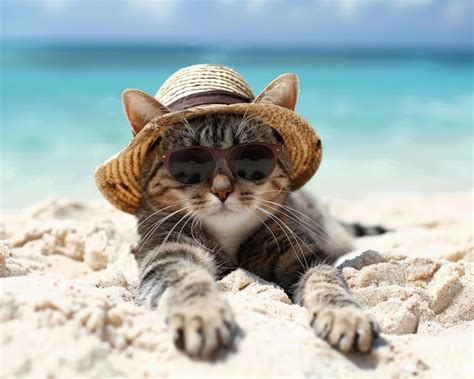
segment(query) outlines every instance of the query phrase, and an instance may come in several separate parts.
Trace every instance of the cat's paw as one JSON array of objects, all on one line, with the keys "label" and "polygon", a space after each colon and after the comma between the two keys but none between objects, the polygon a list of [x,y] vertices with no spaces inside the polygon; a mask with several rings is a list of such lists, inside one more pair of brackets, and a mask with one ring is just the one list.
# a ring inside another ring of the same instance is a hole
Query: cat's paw
[{"label": "cat's paw", "polygon": [[370,352],[372,347],[373,342],[378,336],[380,330],[378,324],[373,317],[363,310],[356,306],[347,306],[343,307],[329,307],[312,313],[311,325],[319,337],[325,340],[333,346],[343,352],[350,352],[352,351],[366,353]]},{"label": "cat's paw", "polygon": [[172,330],[174,342],[177,348],[191,357],[201,359],[209,359],[214,357],[218,352],[231,346],[232,344],[237,327],[230,307],[226,301],[220,298],[214,299],[199,298],[185,304],[173,306],[167,319],[168,324]]}]

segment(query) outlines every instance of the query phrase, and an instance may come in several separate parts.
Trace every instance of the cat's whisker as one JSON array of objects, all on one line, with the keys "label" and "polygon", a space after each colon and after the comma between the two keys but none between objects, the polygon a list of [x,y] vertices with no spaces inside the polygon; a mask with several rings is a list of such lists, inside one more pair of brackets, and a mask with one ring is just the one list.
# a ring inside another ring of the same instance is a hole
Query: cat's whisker
[{"label": "cat's whisker", "polygon": [[304,265],[300,258],[299,257],[298,252],[293,249],[295,255],[303,268],[305,268],[309,267],[302,247],[301,246],[301,245],[296,237],[297,237],[293,231],[289,228],[283,220],[274,214],[270,212],[268,212],[269,217],[282,224],[285,228],[290,234],[290,235],[296,243],[299,249],[300,254],[304,261]]},{"label": "cat's whisker", "polygon": [[327,242],[329,242],[329,240],[325,238],[321,231],[316,229],[308,223],[303,220],[297,218],[294,214],[290,213],[290,211],[286,210],[288,213],[284,212],[281,208],[282,204],[275,203],[264,200],[262,199],[258,199],[262,202],[275,204],[279,204],[276,206],[274,206],[267,204],[266,205],[268,208],[276,212],[278,212],[286,216],[301,226],[302,226],[307,230],[315,234],[319,237]]},{"label": "cat's whisker", "polygon": [[[305,245],[314,257],[318,259],[318,264],[332,264],[332,258],[328,256],[318,254],[314,251],[308,247],[308,246],[304,241],[300,239]],[[300,225],[305,229],[310,232],[315,233],[317,237],[328,243],[330,242],[326,237],[322,235],[320,231],[314,229],[308,224],[309,228],[304,225]],[[265,205],[262,204],[262,206],[265,206],[272,210],[272,211],[281,213],[287,217],[298,223],[304,220],[295,218],[284,212],[280,209],[275,208],[277,207],[272,207],[267,204]],[[347,254],[347,249],[341,246],[341,247]],[[263,199],[258,199],[261,200]]]},{"label": "cat's whisker", "polygon": [[248,109],[247,109],[244,114],[241,121],[238,126],[236,132],[234,134],[234,139],[238,139],[240,136],[243,122],[246,116]]},{"label": "cat's whisker", "polygon": [[187,206],[182,208],[175,211],[159,220],[156,224],[152,224],[149,231],[146,234],[142,239],[145,239],[143,243],[140,244],[137,251],[140,252],[143,247],[144,247],[151,236],[164,222],[174,215],[178,213],[191,207],[192,206]]},{"label": "cat's whisker", "polygon": [[330,239],[339,247],[346,253],[350,251],[344,247],[332,234],[329,230],[315,220],[311,218],[303,213],[293,208],[283,204],[283,208],[287,209],[290,212],[294,212],[303,216],[317,227],[318,227],[327,234]]},{"label": "cat's whisker", "polygon": [[[293,208],[283,204],[274,202],[267,200],[259,199],[265,202],[270,203],[278,207],[284,208],[286,211],[294,216],[295,221],[300,222],[311,227],[310,223],[303,220],[299,219],[295,213],[299,214],[309,220],[314,225],[322,231],[324,231],[331,240],[340,248],[347,253],[349,251],[345,247],[341,245],[339,241],[325,228],[315,220],[307,215]],[[325,238],[321,233],[316,230],[312,230],[320,237]],[[330,241],[326,239],[326,243]],[[288,217],[292,217],[289,214]]]},{"label": "cat's whisker", "polygon": [[[305,262],[306,267],[309,267],[308,263],[306,259],[306,255],[305,255],[301,246],[298,240],[302,242],[303,244],[311,254],[315,254],[312,250],[306,243],[298,234],[291,230],[291,229],[280,217],[279,219],[284,225],[295,240],[300,248],[301,254]],[[275,217],[279,217],[274,214],[273,215]]]},{"label": "cat's whisker", "polygon": [[240,122],[236,132],[235,131],[234,138],[239,138],[241,134],[243,131],[244,126],[248,123],[247,118],[248,117],[249,117],[255,119],[255,116],[251,114],[248,116],[247,115],[248,109],[246,109],[242,118],[241,122]]},{"label": "cat's whisker", "polygon": [[278,250],[280,253],[280,246],[278,240],[273,232],[270,227],[266,224],[264,220],[259,217],[256,212],[250,211],[254,217],[255,217],[268,229],[271,234],[277,245]]},{"label": "cat's whisker", "polygon": [[141,245],[140,243],[138,247],[137,245],[137,252],[140,252],[143,247],[151,236],[162,223],[175,214],[175,212],[172,213],[167,215],[160,218],[154,222],[153,222],[149,225],[141,238]]},{"label": "cat's whisker", "polygon": [[260,126],[258,125],[263,125],[257,118],[256,116],[250,115],[246,117],[244,121],[243,119],[242,122],[237,133],[235,134],[236,138],[240,137],[245,131],[246,127],[251,123],[253,123],[250,127],[250,128],[254,128]]},{"label": "cat's whisker", "polygon": [[[125,235],[120,237],[119,242],[120,244],[127,243],[131,245],[132,245],[137,242],[136,241],[132,241],[130,240],[133,235],[133,234],[137,233],[138,228],[151,218],[156,215],[165,210],[173,207],[177,204],[181,204],[185,201],[191,200],[191,198],[185,198],[181,200],[171,203],[167,206],[157,210],[153,212],[144,219],[137,223],[134,229],[129,232]],[[153,226],[153,223],[147,230]],[[143,237],[139,237],[140,241]]]},{"label": "cat's whisker", "polygon": [[[293,233],[295,237],[299,239],[306,247],[308,250],[314,257],[319,258],[319,255],[310,247],[307,244],[302,238],[292,231],[291,232],[291,228],[288,227],[291,233],[292,232]],[[274,208],[267,205],[261,205],[266,207],[270,210],[274,212],[276,211],[277,212],[281,213],[286,216],[289,217],[286,213],[284,213],[279,210]],[[294,219],[290,217],[292,220],[297,222],[300,220]],[[318,235],[320,238],[324,239],[323,237]],[[308,228],[305,229],[309,230]]]},{"label": "cat's whisker", "polygon": [[194,232],[195,232],[196,227],[200,227],[201,220],[199,215],[197,215],[193,220],[191,224],[191,231],[190,229],[191,236],[194,242],[196,242],[198,246],[199,246],[207,251],[212,253],[212,249],[211,249],[203,244],[196,236]]},{"label": "cat's whisker", "polygon": [[[188,212],[182,217],[175,224],[168,233],[163,241],[154,251],[150,258],[148,260],[143,266],[142,272],[145,272],[147,268],[155,259],[158,255],[161,250],[162,246],[164,246],[166,243],[169,237],[177,225],[184,219],[193,212]],[[189,205],[188,207],[182,208],[180,211],[184,210],[190,207]],[[177,213],[179,211],[177,211],[173,213]]]},{"label": "cat's whisker", "polygon": [[185,219],[193,213],[193,211],[187,213],[183,216],[175,223],[166,236],[161,243],[158,249],[156,250],[160,251],[161,247],[165,245],[172,234],[172,233],[177,226]]},{"label": "cat's whisker", "polygon": [[[286,232],[284,228],[282,228],[280,222],[281,220],[276,216],[264,209],[259,207],[256,208],[261,211],[274,220],[276,224],[285,235],[287,239],[291,246],[296,258],[301,266],[304,268],[305,267],[303,263],[300,259],[297,252],[296,251],[293,243],[289,237],[288,233]],[[284,223],[282,225],[286,226]]]},{"label": "cat's whisker", "polygon": [[196,138],[196,133],[195,129],[192,128],[188,120],[182,115],[179,116],[181,120],[182,121],[185,128],[193,138],[197,139]]},{"label": "cat's whisker", "polygon": [[[285,212],[281,209],[275,208],[277,207],[272,207],[267,204],[266,206],[272,209],[273,211],[278,212],[284,215],[292,220],[308,231],[308,232],[313,233],[322,240],[327,243],[332,243],[333,241],[332,241],[325,236],[325,235],[321,233],[323,232],[314,228],[314,227],[307,223],[303,220],[296,218],[296,216],[293,217],[292,215]],[[346,253],[349,251],[338,242],[334,241],[338,246],[339,247]],[[325,231],[325,228],[321,230]],[[328,237],[330,237],[329,234]]]},{"label": "cat's whisker", "polygon": [[121,243],[125,242],[129,242],[129,240],[133,233],[135,233],[138,228],[151,218],[156,215],[165,210],[173,207],[174,205],[183,203],[185,201],[190,200],[190,198],[186,198],[188,199],[183,199],[179,201],[171,203],[167,206],[160,209],[151,213],[151,214],[144,219],[142,220],[136,225],[134,230],[130,232],[126,235],[122,237],[120,241]]},{"label": "cat's whisker", "polygon": [[196,213],[196,211],[192,211],[191,210],[190,215],[183,225],[182,226],[177,236],[176,241],[179,242],[180,237],[183,230],[187,223],[193,218]]}]

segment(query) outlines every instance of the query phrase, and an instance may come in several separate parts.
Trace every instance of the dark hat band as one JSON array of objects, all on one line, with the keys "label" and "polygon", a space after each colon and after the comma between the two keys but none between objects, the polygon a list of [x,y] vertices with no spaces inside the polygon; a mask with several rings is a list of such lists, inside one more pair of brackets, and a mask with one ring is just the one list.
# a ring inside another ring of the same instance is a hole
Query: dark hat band
[{"label": "dark hat band", "polygon": [[177,100],[165,106],[172,111],[182,110],[202,105],[219,104],[229,105],[230,104],[245,103],[249,103],[253,100],[251,98],[238,94],[230,92],[224,91],[217,91],[209,91],[193,94],[182,98]]}]

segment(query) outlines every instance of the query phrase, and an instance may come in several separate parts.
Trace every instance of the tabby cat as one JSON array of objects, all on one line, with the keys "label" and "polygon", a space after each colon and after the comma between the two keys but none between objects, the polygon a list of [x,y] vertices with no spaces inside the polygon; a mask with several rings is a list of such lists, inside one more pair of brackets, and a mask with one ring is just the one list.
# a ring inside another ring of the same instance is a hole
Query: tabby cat
[{"label": "tabby cat", "polygon": [[[140,302],[152,308],[162,307],[167,316],[167,323],[173,332],[175,345],[191,357],[209,359],[232,345],[237,327],[231,308],[217,287],[216,280],[237,268],[242,268],[282,287],[292,298],[294,302],[307,308],[310,316],[309,322],[316,334],[341,351],[369,352],[378,333],[378,325],[352,297],[339,271],[332,266],[336,259],[351,250],[351,236],[348,229],[330,216],[313,198],[302,192],[290,192],[288,174],[291,169],[280,136],[271,128],[250,115],[212,114],[179,123],[169,128],[150,149],[140,174],[141,200],[136,214],[140,239],[135,252],[141,270],[136,294]],[[163,112],[163,106],[150,96],[135,90],[128,90],[123,95],[125,111],[136,134],[151,120]],[[213,154],[214,162],[211,174],[203,182],[181,172],[179,158],[169,163],[170,152],[182,150],[186,147],[194,147],[195,161],[199,161],[199,154]],[[265,101],[295,109],[294,83],[290,83],[287,91],[281,91]],[[252,159],[266,159],[270,153],[271,148],[277,155],[276,163],[270,168],[271,161],[265,161],[267,173],[252,169]],[[231,148],[236,147],[248,160],[237,157]],[[370,230],[357,226],[355,231],[360,235]],[[236,170],[234,165],[239,158],[240,169]],[[263,154],[258,146],[267,148]]]}]

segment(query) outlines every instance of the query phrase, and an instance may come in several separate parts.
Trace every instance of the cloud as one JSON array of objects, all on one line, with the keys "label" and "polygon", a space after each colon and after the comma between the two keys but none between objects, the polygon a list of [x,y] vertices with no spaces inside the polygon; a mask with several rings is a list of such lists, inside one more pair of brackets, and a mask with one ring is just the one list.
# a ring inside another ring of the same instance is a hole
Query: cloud
[{"label": "cloud", "polygon": [[387,46],[404,44],[468,46],[472,46],[472,0],[293,0],[198,0],[30,0],[0,0],[2,4],[2,38],[48,39],[95,41],[162,41],[207,43],[211,45],[218,43],[241,45],[249,44],[256,45],[294,46],[295,44],[313,46]]},{"label": "cloud", "polygon": [[[405,10],[425,8],[434,4],[434,0],[310,0],[296,1],[290,4],[285,1],[275,0],[205,0],[205,4],[207,8],[213,5],[218,5],[226,6],[231,8],[238,7],[247,13],[257,15],[271,7],[279,6],[280,7],[288,5],[289,13],[296,9],[306,11],[316,8],[321,7],[326,10],[333,10],[335,14],[349,19],[357,17],[367,9],[376,5],[382,5],[387,8]],[[111,0],[100,0],[103,1],[110,1],[110,4],[120,4],[125,5],[125,8],[135,13],[156,17],[161,20],[165,20],[177,15],[180,9],[189,5],[190,1],[182,0],[124,0],[115,2]],[[446,2],[446,19],[449,20],[457,19],[471,0],[450,0]],[[79,3],[79,0],[39,0],[39,2],[47,11],[56,12],[61,12],[67,9],[70,5]]]}]

